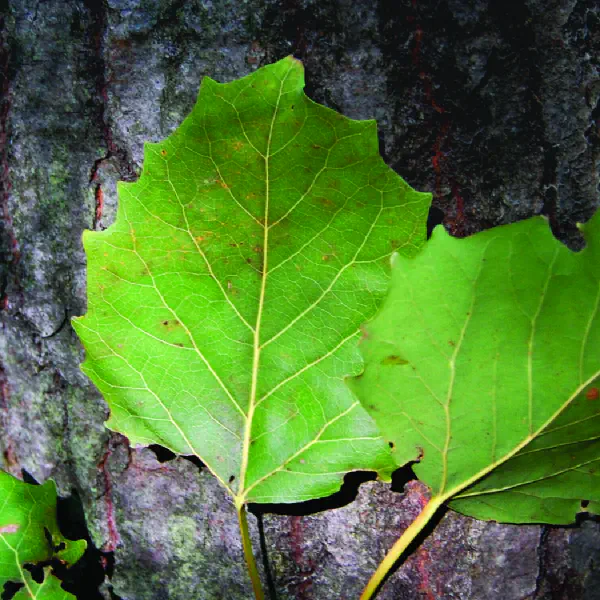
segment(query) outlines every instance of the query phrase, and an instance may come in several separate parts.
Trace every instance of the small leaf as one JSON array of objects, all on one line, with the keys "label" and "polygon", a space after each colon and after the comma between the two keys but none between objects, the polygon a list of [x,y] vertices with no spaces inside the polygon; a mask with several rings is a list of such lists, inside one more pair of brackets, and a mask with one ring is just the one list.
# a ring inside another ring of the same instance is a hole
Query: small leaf
[{"label": "small leaf", "polygon": [[[39,486],[27,484],[0,470],[0,571],[0,591],[6,582],[23,583],[24,587],[14,597],[18,599],[33,598],[40,600],[64,600],[75,597],[60,588],[60,582],[51,572],[49,568],[44,570],[44,580],[40,585],[34,581],[23,565],[40,563],[57,557],[68,565],[75,563],[82,555],[86,547],[85,540],[74,541],[64,538],[59,530],[56,518],[56,490],[54,482],[50,480]],[[64,546],[62,550],[57,549]]]},{"label": "small leaf", "polygon": [[412,256],[423,243],[430,195],[417,193],[381,161],[375,121],[353,121],[311,101],[303,94],[303,68],[298,61],[290,57],[226,85],[204,78],[196,107],[176,132],[161,144],[146,144],[143,174],[136,184],[120,184],[117,222],[105,232],[86,232],[84,239],[88,260],[88,314],[73,323],[87,350],[83,368],[110,404],[111,416],[107,426],[128,436],[135,445],[159,444],[179,454],[198,455],[240,505],[245,502],[294,502],[327,495],[337,490],[346,471],[371,468],[387,478],[393,466],[386,442],[343,380],[363,369],[358,346],[361,324],[375,314],[389,284],[389,260],[393,250]]},{"label": "small leaf", "polygon": [[26,570],[24,572],[24,577],[26,585],[18,590],[16,594],[13,596],[13,600],[74,600],[75,596],[64,590],[61,586],[60,580],[52,574],[50,566],[43,570],[44,574],[44,578],[41,583],[37,583],[32,577],[30,573]]},{"label": "small leaf", "polygon": [[[351,384],[388,439],[395,444],[398,465],[422,457],[413,470],[431,488],[434,499],[442,499],[457,511],[479,518],[507,522],[571,523],[580,510],[596,511],[600,500],[600,329],[600,210],[582,229],[588,247],[575,254],[554,239],[545,220],[540,217],[487,231],[466,239],[453,239],[439,226],[424,251],[412,260],[396,257],[391,292],[381,312],[367,328],[362,348],[367,365],[366,372]],[[392,368],[384,363],[389,356],[401,357],[406,365]]]}]

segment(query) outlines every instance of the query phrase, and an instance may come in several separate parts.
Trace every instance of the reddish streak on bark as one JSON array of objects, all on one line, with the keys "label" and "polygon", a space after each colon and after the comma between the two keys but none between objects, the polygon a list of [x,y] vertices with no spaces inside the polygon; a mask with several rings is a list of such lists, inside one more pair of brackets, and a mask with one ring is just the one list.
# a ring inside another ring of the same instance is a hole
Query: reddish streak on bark
[{"label": "reddish streak on bark", "polygon": [[104,552],[113,552],[116,548],[120,541],[120,537],[117,529],[112,496],[112,481],[107,462],[112,453],[111,441],[109,441],[107,448],[101,460],[98,464],[98,469],[101,473],[103,477],[105,486],[105,492],[104,496],[107,519],[108,536],[108,540],[103,549]]},{"label": "reddish streak on bark", "polygon": [[441,114],[446,113],[446,110],[436,102],[433,95],[431,78],[428,74],[423,71],[419,72],[419,77],[423,82],[424,89],[427,102],[428,102],[437,113]]},{"label": "reddish streak on bark", "polygon": [[435,192],[437,197],[441,199],[442,193],[441,187],[442,179],[442,164],[445,159],[445,154],[442,150],[442,146],[446,139],[450,128],[450,121],[445,121],[442,126],[436,138],[433,148],[433,155],[431,160],[435,175]]},{"label": "reddish streak on bark", "polygon": [[[103,134],[109,155],[118,151],[113,139],[112,131],[106,119],[105,111],[108,106],[108,91],[111,81],[105,77],[104,45],[103,40],[106,24],[106,16],[103,11],[95,30],[93,40],[94,46],[94,50],[99,66],[102,70],[102,75],[97,77],[96,82],[96,90],[102,101],[103,115]],[[93,179],[96,172],[92,172]]]},{"label": "reddish streak on bark", "polygon": [[290,538],[294,561],[299,565],[303,562],[303,551],[302,546],[303,540],[302,521],[302,517],[298,516],[291,516],[291,525]]},{"label": "reddish streak on bark", "polygon": [[457,182],[453,181],[452,184],[452,195],[455,201],[455,215],[453,219],[446,219],[446,222],[449,228],[450,233],[455,236],[465,236],[465,229],[464,227],[465,223],[464,202]]},{"label": "reddish streak on bark", "polygon": [[[110,81],[103,77],[98,79],[96,86],[96,91],[102,102],[102,125],[103,137],[107,150],[105,156],[95,161],[90,174],[89,182],[92,183],[96,181],[100,169],[106,161],[118,151],[117,147],[114,141],[112,130],[106,116],[106,112],[108,105],[108,90]],[[102,38],[101,34],[97,34],[95,40],[95,48],[98,56],[102,56]],[[96,210],[98,206],[98,190],[100,186],[96,187]]]},{"label": "reddish streak on bark", "polygon": [[[432,149],[432,164],[435,175],[435,192],[438,199],[442,198],[443,163],[446,157],[446,153],[442,151],[442,146],[448,138],[451,122],[446,109],[435,100],[431,76],[421,65],[421,49],[424,36],[424,31],[416,16],[417,4],[416,0],[412,0],[412,8],[415,14],[407,17],[408,22],[415,23],[414,44],[412,51],[412,63],[419,71],[418,75],[422,83],[426,101],[438,115],[445,115]],[[453,235],[464,235],[464,224],[465,220],[464,209],[464,202],[457,183],[452,182],[452,196],[455,201],[455,215],[453,219],[446,218],[446,223]]]},{"label": "reddish streak on bark", "polygon": [[[426,600],[435,600],[442,595],[433,591],[431,586],[430,577],[430,568],[433,562],[430,556],[429,550],[422,544],[409,559],[411,567],[416,572],[415,574],[419,581],[417,588],[419,598],[423,598]],[[417,480],[412,480],[407,483],[405,487],[405,496],[403,502],[409,521],[403,525],[403,529],[409,525],[423,509],[429,501],[430,493],[429,489],[421,482]]]},{"label": "reddish streak on bark", "polygon": [[[414,44],[412,52],[412,62],[415,67],[419,67],[420,61],[420,57],[421,43],[423,36],[423,30],[419,22],[418,22],[416,14],[407,16],[407,21],[410,23],[415,23]],[[417,5],[416,0],[412,0],[411,4],[414,12],[416,13]]]},{"label": "reddish streak on bark", "polygon": [[100,558],[100,562],[103,570],[105,573],[108,572],[108,571],[110,567],[108,560],[105,556],[101,556]]},{"label": "reddish streak on bark", "polygon": [[306,562],[303,551],[303,544],[304,540],[302,522],[302,516],[292,516],[291,520],[290,539],[292,552],[294,561],[299,568],[302,580],[295,588],[296,600],[308,600],[307,591],[312,587],[312,575],[314,571],[314,566],[311,561]]},{"label": "reddish streak on bark", "polygon": [[[408,22],[415,22],[414,43],[412,51],[412,62],[415,67],[419,69],[419,78],[423,81],[424,89],[427,101],[434,109],[438,113],[444,113],[445,109],[436,103],[432,93],[432,87],[431,78],[424,70],[420,68],[421,62],[420,58],[421,52],[421,48],[424,35],[424,31],[419,22],[416,15],[408,17]],[[413,10],[416,10],[416,2],[413,1],[412,6]]]},{"label": "reddish streak on bark", "polygon": [[3,432],[2,439],[4,463],[5,468],[12,474],[16,476],[20,476],[20,466],[11,439],[6,433],[8,430],[9,404],[8,406],[9,394],[9,388],[5,370],[0,363],[0,425]]},{"label": "reddish streak on bark", "polygon": [[[114,138],[110,120],[107,114],[109,102],[109,88],[115,81],[113,77],[106,76],[107,64],[104,55],[104,37],[107,25],[106,11],[104,7],[95,13],[94,19],[96,24],[92,38],[94,51],[97,63],[97,73],[95,85],[97,97],[101,100],[101,113],[100,117],[104,142],[106,146],[106,154],[95,161],[90,172],[89,183],[95,182],[98,176],[98,172],[109,159],[114,158],[121,173],[121,178],[130,181],[137,179],[135,169],[123,150],[119,148]],[[112,61],[114,57],[109,57],[108,64]],[[123,47],[127,47],[126,42]]]},{"label": "reddish streak on bark", "polygon": [[[415,557],[417,572],[419,573],[420,582],[418,588],[420,595],[427,600],[435,600],[439,597],[433,592],[429,578],[429,572],[428,567],[431,563],[431,560],[429,552],[423,545],[420,545],[416,553],[416,557]],[[428,502],[428,499],[421,489],[415,487],[410,490],[415,495],[422,510]]]},{"label": "reddish streak on bark", "polygon": [[[0,39],[0,205],[1,217],[4,223],[4,228],[7,234],[9,245],[9,267],[14,279],[15,286],[18,294],[22,294],[21,285],[16,271],[20,258],[19,244],[14,231],[12,218],[9,212],[9,202],[11,187],[8,160],[8,119],[11,103],[11,93],[9,75],[10,51],[3,36]],[[0,309],[7,310],[11,304],[7,294],[0,299]],[[4,31],[4,18],[0,17],[0,31]]]},{"label": "reddish streak on bark", "polygon": [[[104,118],[104,129],[103,133],[105,141],[106,142],[109,155],[115,154],[118,150],[117,146],[114,141],[112,130],[107,120]],[[104,79],[99,89],[100,96],[105,110],[108,105],[109,100],[108,97],[108,91],[110,80]]]},{"label": "reddish streak on bark", "polygon": [[423,35],[423,31],[419,23],[416,23],[415,29],[414,40],[414,46],[412,52],[412,61],[414,66],[418,67],[420,62],[420,55],[421,43]]},{"label": "reddish streak on bark", "polygon": [[95,194],[95,216],[93,226],[95,230],[102,218],[103,213],[104,201],[104,195],[100,184],[96,187]]}]

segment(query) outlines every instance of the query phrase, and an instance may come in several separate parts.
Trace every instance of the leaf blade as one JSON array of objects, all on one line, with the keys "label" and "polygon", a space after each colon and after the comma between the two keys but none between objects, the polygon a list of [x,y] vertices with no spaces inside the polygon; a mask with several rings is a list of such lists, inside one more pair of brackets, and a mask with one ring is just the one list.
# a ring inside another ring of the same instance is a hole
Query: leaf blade
[{"label": "leaf blade", "polygon": [[[25,587],[17,595],[32,597],[50,600],[75,597],[61,589],[59,580],[46,569],[44,580],[39,584],[34,581],[29,572],[23,567],[27,563],[41,563],[56,557],[70,565],[75,563],[82,556],[86,546],[85,540],[69,540],[60,534],[56,514],[56,490],[54,482],[50,480],[39,486],[28,484],[0,470],[0,590],[8,582],[23,583]],[[65,545],[61,551],[56,550],[61,545]]]},{"label": "leaf blade", "polygon": [[[360,468],[374,469],[386,477],[393,465],[376,427],[344,383],[344,378],[359,372],[363,363],[357,348],[360,324],[374,314],[387,288],[390,255],[396,249],[412,255],[424,240],[424,226],[430,195],[415,192],[386,166],[379,155],[375,122],[352,121],[309,100],[304,94],[301,63],[289,57],[228,85],[204,79],[196,108],[176,132],[161,144],[146,144],[143,176],[136,184],[119,185],[120,204],[116,223],[104,232],[87,233],[83,239],[88,257],[88,314],[73,323],[87,350],[84,369],[112,406],[108,426],[127,435],[134,444],[158,443],[180,454],[197,454],[233,496],[249,501],[290,501],[329,494],[339,488],[344,472]],[[309,490],[305,470],[315,480]]]},{"label": "leaf blade", "polygon": [[[386,435],[396,445],[399,464],[422,456],[414,471],[432,489],[433,496],[444,497],[454,509],[473,516],[501,521],[571,523],[585,500],[596,504],[599,491],[596,472],[600,456],[600,410],[594,402],[600,371],[598,300],[600,296],[599,250],[600,217],[597,213],[583,229],[588,246],[580,254],[572,253],[553,238],[544,220],[538,218],[491,230],[464,240],[453,240],[439,227],[425,251],[412,262],[398,258],[389,302],[368,329],[370,336],[364,345],[367,367],[365,375],[354,383],[357,392]],[[400,367],[381,364],[387,354],[402,358]],[[391,416],[400,414],[400,423],[393,425]]]}]

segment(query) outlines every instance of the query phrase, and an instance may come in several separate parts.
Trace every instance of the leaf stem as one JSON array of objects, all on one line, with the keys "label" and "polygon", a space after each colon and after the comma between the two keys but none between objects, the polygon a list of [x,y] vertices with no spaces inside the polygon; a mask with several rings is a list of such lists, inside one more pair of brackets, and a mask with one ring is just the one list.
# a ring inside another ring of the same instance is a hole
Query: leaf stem
[{"label": "leaf stem", "polygon": [[236,502],[236,508],[239,522],[244,554],[255,597],[256,600],[263,600],[265,599],[259,574],[252,547],[248,526],[246,506],[244,502]]},{"label": "leaf stem", "polygon": [[388,552],[383,560],[378,567],[361,594],[360,600],[371,600],[390,571],[401,556],[429,522],[446,500],[448,496],[436,496],[431,498],[417,517],[404,532]]}]

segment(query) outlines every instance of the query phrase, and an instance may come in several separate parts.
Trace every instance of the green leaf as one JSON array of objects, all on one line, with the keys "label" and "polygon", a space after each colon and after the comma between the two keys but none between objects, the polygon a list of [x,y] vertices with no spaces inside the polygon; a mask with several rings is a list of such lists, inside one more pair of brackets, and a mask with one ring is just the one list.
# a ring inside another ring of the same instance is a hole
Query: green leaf
[{"label": "green leaf", "polygon": [[44,568],[44,580],[40,583],[36,582],[28,571],[24,569],[24,579],[25,583],[24,587],[20,588],[13,597],[13,600],[29,600],[33,599],[40,600],[73,600],[77,597],[62,589],[60,580],[51,574],[51,567]]},{"label": "green leaf", "polygon": [[381,312],[368,327],[363,349],[367,366],[365,373],[354,381],[352,386],[393,447],[398,465],[420,458],[414,473],[432,489],[432,502],[446,501],[455,510],[478,518],[509,522],[571,523],[580,510],[597,510],[600,495],[600,211],[582,228],[588,246],[576,254],[554,239],[545,220],[540,217],[487,231],[466,239],[453,239],[439,226],[424,251],[411,261],[399,256],[394,262],[392,288]]},{"label": "green leaf", "polygon": [[37,584],[23,565],[40,563],[56,558],[70,565],[76,562],[82,555],[86,547],[85,540],[72,541],[63,537],[59,530],[56,517],[56,490],[54,482],[50,480],[39,486],[27,484],[0,470],[0,591],[7,582],[23,583],[24,587],[18,592],[15,599],[36,598],[40,600],[61,600],[75,597],[60,588],[60,582],[46,567],[43,583]]},{"label": "green leaf", "polygon": [[360,325],[375,314],[388,287],[390,256],[394,250],[411,257],[423,243],[430,194],[417,193],[381,161],[375,121],[353,121],[311,101],[303,94],[303,66],[289,57],[230,84],[219,84],[205,77],[196,107],[176,132],[160,144],[146,144],[143,174],[136,184],[120,184],[117,222],[105,232],[86,232],[84,242],[88,258],[88,314],[73,323],[87,350],[83,368],[109,402],[112,411],[107,426],[128,436],[134,445],[159,444],[183,455],[198,455],[240,505],[245,502],[295,502],[336,492],[346,471],[371,468],[387,478],[394,464],[376,426],[345,384],[345,378],[363,370],[359,349]]}]

